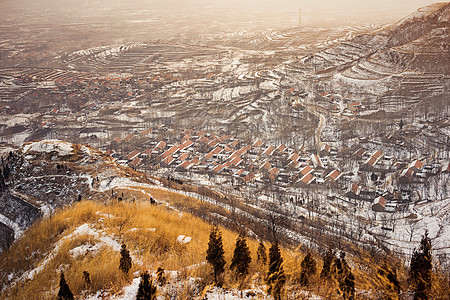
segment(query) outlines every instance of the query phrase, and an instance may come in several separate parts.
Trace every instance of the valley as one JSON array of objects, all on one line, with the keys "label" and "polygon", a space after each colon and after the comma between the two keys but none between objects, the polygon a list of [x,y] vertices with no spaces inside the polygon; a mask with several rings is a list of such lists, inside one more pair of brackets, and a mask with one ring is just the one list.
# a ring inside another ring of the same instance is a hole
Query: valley
[{"label": "valley", "polygon": [[[118,17],[114,23],[91,16],[89,7],[81,7],[83,17],[68,15],[64,23],[57,17],[37,26],[40,17],[10,14],[0,27],[0,152],[2,159],[0,206],[0,251],[6,251],[35,222],[83,199],[111,203],[119,197],[127,202],[154,200],[168,209],[180,213],[184,211],[204,220],[238,232],[243,227],[252,239],[272,240],[274,234],[286,246],[322,252],[330,245],[355,257],[362,255],[392,255],[404,260],[410,257],[427,229],[432,243],[435,262],[447,268],[450,245],[449,219],[450,143],[449,99],[450,93],[449,3],[439,3],[422,8],[394,24],[345,25],[324,27],[293,26],[285,12],[273,12],[269,17],[280,20],[278,28],[267,29],[268,19],[253,14],[243,21],[248,30],[236,30],[219,20],[204,27],[202,14],[189,16],[189,21],[178,20],[186,11],[175,10],[169,16],[158,10]],[[96,12],[105,18],[110,12],[101,10]]]}]

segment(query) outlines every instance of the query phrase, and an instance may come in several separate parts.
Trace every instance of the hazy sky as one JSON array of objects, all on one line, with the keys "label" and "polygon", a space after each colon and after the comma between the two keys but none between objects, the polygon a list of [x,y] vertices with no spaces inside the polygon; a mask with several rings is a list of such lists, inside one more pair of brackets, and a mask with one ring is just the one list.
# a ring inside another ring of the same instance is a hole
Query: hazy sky
[{"label": "hazy sky", "polygon": [[188,11],[188,14],[181,14],[182,18],[198,14],[211,19],[216,19],[217,17],[233,15],[235,19],[243,18],[260,13],[265,13],[269,14],[275,12],[285,14],[286,19],[295,19],[298,15],[298,9],[302,9],[302,17],[305,24],[331,21],[361,23],[386,23],[394,22],[408,15],[420,7],[443,1],[427,0],[67,0],[63,1],[57,0],[0,0],[0,11],[7,11],[12,8],[15,13],[23,13],[41,16],[48,19],[59,18],[63,21],[72,17],[78,18],[87,15],[91,17],[99,16],[117,18],[117,16],[125,16],[131,11],[145,10],[172,13]]}]

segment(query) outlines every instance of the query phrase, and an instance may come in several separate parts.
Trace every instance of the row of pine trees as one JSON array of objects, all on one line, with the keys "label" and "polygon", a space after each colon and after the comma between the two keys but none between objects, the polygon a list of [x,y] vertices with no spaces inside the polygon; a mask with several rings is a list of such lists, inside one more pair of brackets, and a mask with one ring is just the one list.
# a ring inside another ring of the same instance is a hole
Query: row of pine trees
[{"label": "row of pine trees", "polygon": [[[283,260],[278,242],[272,243],[269,249],[269,253],[268,258],[265,244],[260,240],[257,252],[257,260],[264,265],[268,265],[267,273],[265,276],[265,281],[268,286],[268,293],[273,296],[275,300],[281,300],[283,288],[286,282],[286,276],[283,267]],[[338,279],[339,284],[340,294],[344,299],[353,299],[355,292],[354,278],[350,268],[345,260],[345,254],[342,253],[340,258],[336,258],[333,252],[329,251],[324,259],[325,263],[320,276],[325,280]],[[216,284],[221,285],[220,276],[225,270],[225,260],[221,234],[218,228],[214,225],[210,234],[206,259],[212,265]],[[244,279],[248,274],[251,261],[251,255],[244,235],[239,235],[237,239],[230,267],[234,274],[236,280],[242,283]],[[300,284],[306,287],[310,284],[310,277],[317,273],[317,269],[316,262],[309,251],[301,263]]]},{"label": "row of pine trees", "polygon": [[[351,269],[346,260],[344,251],[338,257],[333,250],[329,249],[323,257],[323,266],[319,276],[323,283],[335,288],[340,299],[350,300],[355,298],[355,279]],[[409,283],[414,292],[414,300],[428,300],[432,284],[432,269],[431,242],[426,231],[421,241],[419,249],[414,251],[411,259]],[[283,269],[283,260],[278,242],[271,243],[268,256],[264,243],[260,240],[256,255],[258,263],[268,267],[265,276],[265,281],[268,287],[268,292],[276,300],[282,300],[283,288],[286,282],[286,276]],[[217,226],[213,226],[210,233],[206,257],[206,261],[212,266],[215,284],[221,287],[226,264],[221,232]],[[239,285],[241,292],[246,278],[249,273],[252,259],[245,235],[240,234],[237,238],[230,266],[232,272]],[[398,299],[401,291],[395,268],[385,262],[379,269],[377,275],[384,286],[383,299]],[[146,271],[142,274],[136,298],[138,300],[156,300],[157,287],[149,273]],[[310,278],[317,273],[317,264],[311,253],[307,252],[301,263],[299,278],[299,284],[307,288],[310,284]],[[124,243],[120,252],[119,269],[127,275],[133,265],[131,255]],[[59,300],[72,300],[74,297],[65,279],[64,273],[61,272],[58,296]],[[158,267],[156,280],[162,286],[165,282],[164,269]],[[90,285],[90,274],[85,270],[82,275],[86,286]]]}]

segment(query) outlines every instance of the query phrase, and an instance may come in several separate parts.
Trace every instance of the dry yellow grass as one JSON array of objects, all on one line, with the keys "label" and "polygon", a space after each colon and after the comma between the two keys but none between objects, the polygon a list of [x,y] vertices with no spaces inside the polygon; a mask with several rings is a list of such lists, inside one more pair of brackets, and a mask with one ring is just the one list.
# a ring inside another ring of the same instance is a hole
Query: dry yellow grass
[{"label": "dry yellow grass", "polygon": [[[81,275],[86,269],[91,275],[92,284],[89,291],[106,290],[114,294],[130,281],[133,272],[147,269],[153,271],[160,267],[169,270],[177,271],[193,265],[200,264],[198,268],[187,269],[184,276],[195,276],[212,271],[200,263],[204,262],[211,225],[187,213],[180,214],[164,207],[138,201],[134,203],[112,201],[108,204],[90,201],[83,201],[56,213],[52,217],[39,222],[26,231],[22,239],[16,243],[0,257],[0,265],[4,274],[13,274],[16,280],[23,271],[34,269],[53,252],[57,243],[59,243],[59,250],[32,280],[20,281],[0,295],[2,299],[45,299],[55,297],[58,289],[59,271],[64,270],[68,284],[75,295],[80,295],[85,288]],[[88,224],[95,230],[119,242],[125,242],[133,255],[141,261],[135,261],[129,277],[123,275],[119,270],[119,253],[105,245],[94,253],[88,253],[78,257],[72,257],[68,251],[78,246],[99,243],[99,238],[91,235],[77,235],[70,239],[63,239],[82,224]],[[222,228],[223,240],[227,263],[230,262],[237,234]],[[181,244],[176,241],[179,234],[192,237],[191,243]],[[249,246],[254,256],[257,248],[257,241],[249,240]],[[7,278],[2,278],[2,285],[7,284]]]},{"label": "dry yellow grass", "polygon": [[[188,213],[175,211],[164,205],[153,205],[149,203],[149,195],[172,206],[186,210],[193,209],[200,210],[205,203],[193,198],[176,193],[154,188],[130,188],[114,189],[116,194],[124,193],[124,198],[128,200],[120,202],[116,200],[100,201],[83,201],[56,212],[49,218],[39,221],[26,231],[23,237],[8,250],[0,256],[1,286],[10,288],[0,293],[0,299],[55,299],[59,286],[59,274],[62,269],[73,294],[80,299],[100,291],[105,291],[104,296],[116,294],[143,270],[155,271],[159,266],[168,271],[177,271],[180,281],[178,299],[189,299],[193,297],[192,288],[183,280],[189,277],[200,278],[199,284],[204,293],[209,289],[212,282],[211,267],[204,263],[211,225],[203,220]],[[347,258],[352,268],[357,290],[374,291],[380,290],[380,283],[377,279],[376,272],[380,262],[372,261],[371,256],[362,252],[360,258]],[[298,249],[281,248],[287,280],[284,299],[294,299],[303,288],[298,285],[298,276],[300,272],[300,264],[305,254]],[[228,270],[238,234],[221,227],[223,242],[227,264],[224,277],[225,287],[237,288],[238,284],[232,277],[232,273]],[[248,244],[253,257],[248,282],[263,287],[266,267],[256,263],[257,241],[248,238]],[[308,290],[318,295],[326,296],[333,287],[322,282],[318,276],[322,267],[322,259],[318,254],[312,253],[317,263],[317,274],[312,280]],[[127,276],[118,269],[120,256],[117,248],[124,241],[134,258],[132,269]],[[26,271],[31,270],[39,266],[41,270],[30,280],[16,280]],[[77,256],[73,256],[70,251],[77,247],[90,245],[94,251],[84,252]],[[79,235],[73,235],[74,230],[84,224],[88,224],[94,234],[84,232]],[[188,244],[179,244],[176,239],[180,234],[193,238]],[[86,287],[82,277],[83,271],[89,271],[92,284]],[[116,249],[111,248],[109,244],[100,240],[107,237],[115,242]],[[405,269],[400,266],[398,274],[401,281],[405,281]],[[14,285],[6,277],[12,273]],[[266,242],[267,251],[271,246]],[[442,288],[442,283],[434,289]],[[101,198],[107,197],[107,192]]]}]

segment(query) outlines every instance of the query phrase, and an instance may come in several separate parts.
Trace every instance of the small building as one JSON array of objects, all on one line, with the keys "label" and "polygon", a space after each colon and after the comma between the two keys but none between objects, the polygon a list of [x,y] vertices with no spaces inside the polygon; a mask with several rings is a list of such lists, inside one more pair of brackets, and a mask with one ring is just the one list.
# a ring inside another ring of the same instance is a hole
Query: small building
[{"label": "small building", "polygon": [[263,145],[263,142],[262,141],[258,139],[259,140],[257,140],[253,143],[253,147],[259,148],[259,147]]},{"label": "small building", "polygon": [[135,159],[138,155],[139,157],[140,151],[136,150],[135,150],[133,151],[126,156],[128,160],[132,160]]},{"label": "small building", "polygon": [[262,153],[265,155],[271,156],[275,152],[276,148],[272,146],[270,146]]},{"label": "small building", "polygon": [[410,182],[413,178],[415,172],[414,171],[412,168],[407,168],[402,171],[399,177],[399,182],[403,184],[406,183]]},{"label": "small building", "polygon": [[310,160],[314,167],[315,168],[319,168],[317,167],[323,168],[323,165],[321,160],[319,156],[315,154],[313,154],[310,156]]},{"label": "small building", "polygon": [[340,171],[336,170],[331,171],[328,175],[326,175],[325,179],[332,182],[336,182],[341,176],[342,175]]},{"label": "small building", "polygon": [[324,156],[326,156],[330,154],[331,150],[331,146],[327,144],[326,144],[322,145],[322,146],[320,150],[319,155]]},{"label": "small building", "polygon": [[383,153],[379,150],[378,150],[372,154],[366,161],[365,163],[368,167],[373,168],[380,160],[383,156]]},{"label": "small building", "polygon": [[378,196],[380,197],[375,198],[372,204],[372,210],[378,212],[384,212],[386,208],[387,200],[387,199],[382,196]]},{"label": "small building", "polygon": [[298,183],[303,187],[307,187],[311,185],[315,180],[316,178],[312,175],[314,174],[309,173],[301,178],[297,183]]},{"label": "small building", "polygon": [[244,177],[243,180],[246,183],[252,183],[256,180],[256,176],[252,173],[250,173]]},{"label": "small building", "polygon": [[359,199],[359,198],[361,191],[361,187],[356,183],[350,183],[349,187],[346,194],[344,195],[348,198],[353,199]]},{"label": "small building", "polygon": [[422,161],[418,160],[414,160],[409,166],[409,168],[411,168],[414,172],[418,172],[422,171],[422,170],[424,167],[424,163]]}]

